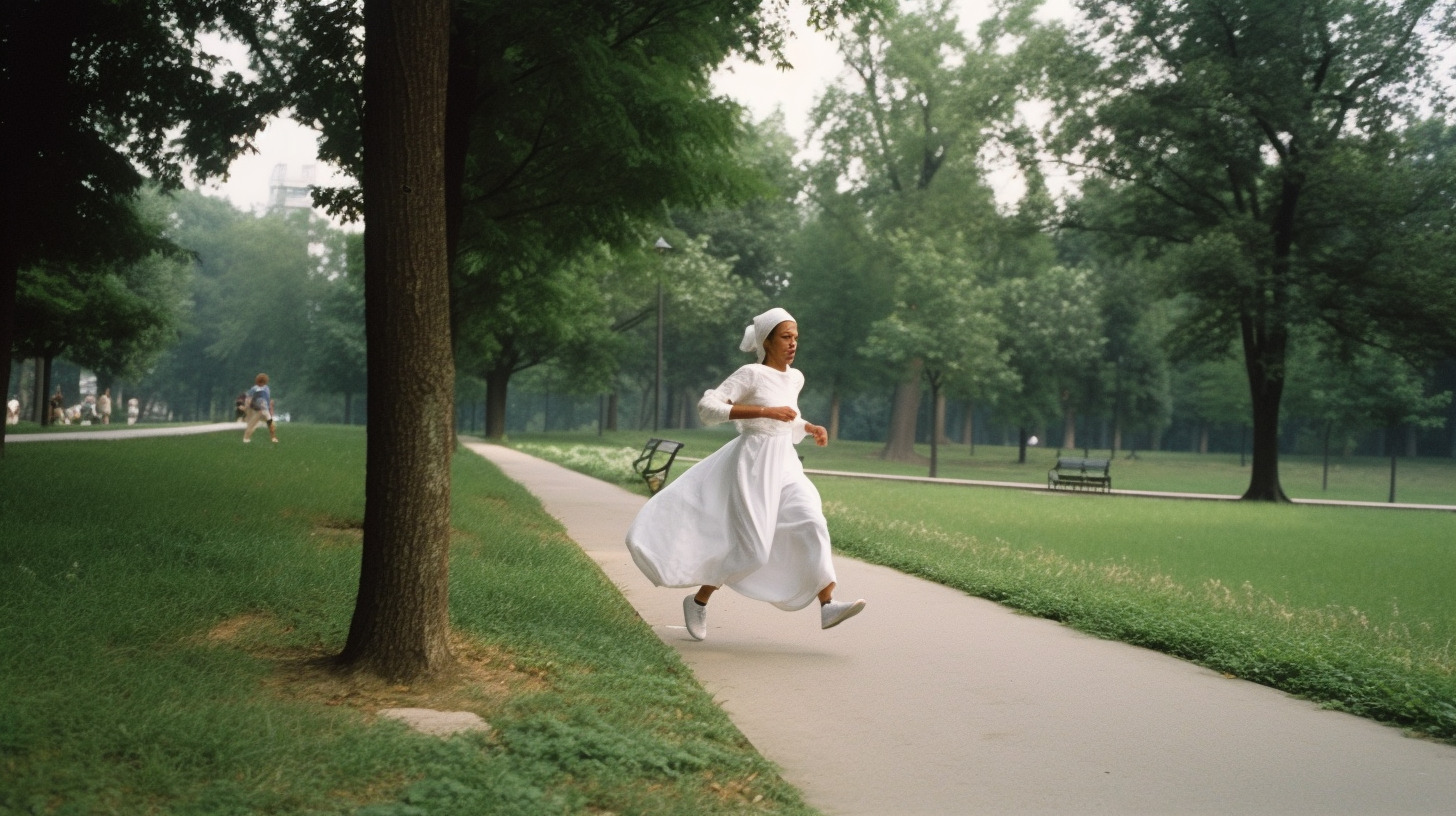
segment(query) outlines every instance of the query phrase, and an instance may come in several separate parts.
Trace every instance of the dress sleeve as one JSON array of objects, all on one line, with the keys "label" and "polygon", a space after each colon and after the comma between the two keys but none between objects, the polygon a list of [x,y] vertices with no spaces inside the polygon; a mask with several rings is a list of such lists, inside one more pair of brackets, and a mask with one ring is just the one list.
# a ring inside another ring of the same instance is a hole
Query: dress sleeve
[{"label": "dress sleeve", "polygon": [[705,391],[698,404],[699,417],[705,427],[711,427],[728,421],[732,407],[753,391],[753,378],[751,368],[744,366],[736,371],[716,388]]},{"label": "dress sleeve", "polygon": [[797,401],[797,393],[802,390],[804,383],[803,373],[794,368],[796,383],[796,395],[793,406],[797,416],[792,422],[791,440],[794,445],[798,445],[808,434],[807,429],[807,421],[803,416]]}]

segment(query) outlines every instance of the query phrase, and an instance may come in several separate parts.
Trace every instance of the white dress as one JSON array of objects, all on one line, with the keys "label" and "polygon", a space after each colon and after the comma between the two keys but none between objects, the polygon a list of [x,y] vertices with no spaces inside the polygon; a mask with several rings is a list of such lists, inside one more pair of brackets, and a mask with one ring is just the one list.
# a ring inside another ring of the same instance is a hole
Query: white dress
[{"label": "white dress", "polygon": [[[739,436],[682,474],[647,502],[627,532],[627,545],[637,565],[655,585],[667,587],[727,586],[744,595],[791,611],[806,607],[826,585],[835,581],[829,536],[818,492],[806,476],[793,447],[806,436],[806,423],[800,416],[788,423],[767,418],[736,420]],[[793,367],[782,372],[761,364],[745,365],[700,400],[699,413],[705,426],[726,422],[733,405],[790,406],[798,413],[797,399],[805,378]]]}]

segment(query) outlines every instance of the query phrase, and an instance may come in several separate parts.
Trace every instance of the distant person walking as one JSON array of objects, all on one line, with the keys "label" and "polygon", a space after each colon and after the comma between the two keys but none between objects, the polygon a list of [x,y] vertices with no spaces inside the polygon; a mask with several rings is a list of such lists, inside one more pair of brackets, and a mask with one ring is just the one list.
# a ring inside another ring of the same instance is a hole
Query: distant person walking
[{"label": "distant person walking", "polygon": [[97,409],[102,424],[109,424],[112,411],[112,400],[110,395],[109,388],[106,388],[97,400]]},{"label": "distant person walking", "polygon": [[247,391],[246,422],[243,438],[243,443],[250,443],[251,437],[260,421],[265,421],[272,442],[277,444],[274,416],[274,404],[271,394],[268,375],[260,372],[255,379],[255,384]]},{"label": "distant person walking", "polygon": [[801,372],[792,368],[799,337],[796,323],[788,312],[778,307],[757,316],[745,331],[740,350],[755,353],[759,362],[741,367],[716,388],[705,392],[697,407],[705,427],[734,420],[739,436],[694,466],[650,499],[638,514],[627,533],[627,545],[638,567],[659,587],[699,587],[682,601],[687,632],[694,640],[705,640],[707,603],[713,592],[725,585],[746,596],[792,612],[819,600],[822,629],[830,628],[861,612],[866,601],[834,602],[836,578],[827,526],[818,492],[806,476],[793,446],[810,434],[820,446],[828,444],[827,430],[802,419],[796,401],[805,381]]},{"label": "distant person walking", "polygon": [[14,396],[7,402],[6,425],[17,425],[19,422],[19,416],[21,404],[17,397]]},{"label": "distant person walking", "polygon": [[134,425],[138,421],[140,412],[138,399],[134,397],[128,400],[127,405],[127,409],[128,425]]},{"label": "distant person walking", "polygon": [[50,418],[53,423],[65,424],[69,424],[66,415],[65,399],[61,387],[57,386],[55,392],[51,397],[49,401],[50,411]]}]

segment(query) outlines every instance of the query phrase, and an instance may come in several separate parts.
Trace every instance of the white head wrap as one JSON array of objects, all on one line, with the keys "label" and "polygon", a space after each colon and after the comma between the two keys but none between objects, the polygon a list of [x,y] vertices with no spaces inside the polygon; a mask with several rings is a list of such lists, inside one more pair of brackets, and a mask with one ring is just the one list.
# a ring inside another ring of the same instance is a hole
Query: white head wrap
[{"label": "white head wrap", "polygon": [[755,317],[751,325],[746,327],[740,347],[740,351],[756,353],[758,362],[762,363],[765,358],[764,342],[768,339],[775,327],[781,323],[795,320],[785,309],[776,307]]}]

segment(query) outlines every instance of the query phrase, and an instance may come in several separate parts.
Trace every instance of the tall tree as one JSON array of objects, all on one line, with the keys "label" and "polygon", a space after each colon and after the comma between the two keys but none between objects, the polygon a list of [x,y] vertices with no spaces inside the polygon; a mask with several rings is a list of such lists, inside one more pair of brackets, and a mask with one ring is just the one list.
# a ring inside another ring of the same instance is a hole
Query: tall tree
[{"label": "tall tree", "polygon": [[839,437],[842,400],[897,378],[865,354],[866,341],[875,322],[891,312],[896,280],[888,264],[880,261],[885,249],[871,238],[867,219],[851,217],[847,208],[834,216],[817,211],[795,236],[788,262],[793,282],[784,292],[783,305],[798,319],[804,336],[804,348],[795,364],[805,372],[811,388],[828,392],[829,412],[826,425],[832,440]]},{"label": "tall tree", "polygon": [[1054,266],[1032,275],[1005,280],[999,287],[1001,302],[1000,312],[1007,329],[1001,344],[1007,350],[1010,368],[1018,375],[1020,389],[1001,392],[996,402],[998,412],[1017,424],[1019,428],[1018,461],[1025,462],[1028,430],[1066,413],[1067,392],[1076,387],[1087,368],[1098,368],[1106,340],[1098,304],[1098,285],[1089,270]]},{"label": "tall tree", "polygon": [[1058,149],[1121,186],[1133,215],[1122,222],[1170,247],[1165,260],[1175,288],[1189,296],[1192,307],[1177,334],[1216,356],[1232,342],[1240,345],[1252,403],[1253,461],[1246,500],[1286,501],[1278,476],[1279,422],[1292,330],[1320,320],[1372,339],[1372,322],[1355,318],[1369,296],[1391,320],[1410,329],[1422,323],[1448,325],[1452,299],[1445,287],[1422,293],[1420,285],[1433,281],[1429,253],[1411,251],[1426,241],[1392,239],[1375,226],[1402,208],[1412,215],[1423,206],[1407,197],[1417,164],[1390,159],[1402,151],[1396,128],[1415,120],[1422,107],[1443,102],[1435,80],[1436,49],[1452,35],[1453,4],[1436,0],[1313,0],[1293,6],[1278,0],[1221,0],[1169,3],[1147,0],[1084,0],[1078,4],[1088,19],[1077,45],[1048,67],[1064,81],[1058,104]]},{"label": "tall tree", "polygon": [[[931,242],[902,233],[890,239],[902,271],[895,285],[895,304],[891,313],[874,324],[867,345],[867,354],[894,367],[918,369],[930,386],[933,401],[948,387],[970,393],[1003,392],[1017,385],[998,340],[1005,330],[997,318],[996,292],[981,281],[975,262],[964,253],[965,242],[952,241],[948,251],[940,250]],[[937,422],[930,440],[929,476],[937,477],[939,436],[944,424]]]},{"label": "tall tree", "polygon": [[[1018,128],[1019,85],[1014,68],[1018,44],[1036,27],[1027,13],[1034,3],[1002,2],[971,44],[958,29],[958,15],[949,0],[926,0],[911,10],[865,18],[841,38],[840,51],[854,77],[828,89],[815,107],[815,136],[823,145],[822,157],[811,170],[814,200],[826,216],[856,220],[868,213],[870,228],[861,233],[878,241],[900,229],[931,238],[959,233],[986,257],[997,254],[999,224],[983,163],[989,148],[1011,143]],[[914,459],[915,420],[921,395],[923,362],[912,357],[904,367],[896,390],[884,458]],[[882,250],[873,254],[892,263],[895,254]]]},{"label": "tall tree", "polygon": [[345,254],[345,260],[337,274],[322,283],[317,303],[308,326],[307,341],[310,385],[318,390],[343,394],[344,400],[342,421],[346,424],[354,422],[353,397],[364,393],[367,387],[367,350],[364,321],[363,242],[361,233],[350,233],[335,240],[334,251]]},{"label": "tall tree", "polygon": [[449,648],[448,581],[454,369],[451,347],[449,269],[446,247],[444,138],[450,19],[450,0],[365,0],[364,130],[365,281],[371,430],[368,435],[364,534],[358,598],[342,658],[344,664],[389,678],[407,679],[439,672],[454,662]]}]

